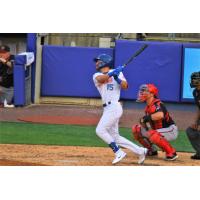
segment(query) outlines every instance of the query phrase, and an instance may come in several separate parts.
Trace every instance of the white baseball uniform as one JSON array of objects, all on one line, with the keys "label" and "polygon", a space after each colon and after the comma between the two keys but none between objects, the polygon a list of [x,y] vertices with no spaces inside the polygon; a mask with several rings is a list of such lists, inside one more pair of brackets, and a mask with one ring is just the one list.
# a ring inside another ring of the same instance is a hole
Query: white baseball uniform
[{"label": "white baseball uniform", "polygon": [[[133,152],[141,156],[144,152],[144,148],[138,146],[127,139],[121,136],[120,137],[118,125],[120,117],[121,117],[123,112],[121,104],[119,101],[120,95],[121,86],[115,81],[114,77],[110,77],[107,83],[103,83],[103,84],[99,83],[96,79],[97,76],[102,75],[104,74],[100,72],[98,72],[93,75],[93,79],[94,83],[98,90],[101,96],[104,107],[103,114],[98,124],[96,129],[96,133],[105,143],[109,144],[113,142],[122,147],[129,149]],[[120,72],[119,77],[122,80],[126,80],[122,72]]]}]

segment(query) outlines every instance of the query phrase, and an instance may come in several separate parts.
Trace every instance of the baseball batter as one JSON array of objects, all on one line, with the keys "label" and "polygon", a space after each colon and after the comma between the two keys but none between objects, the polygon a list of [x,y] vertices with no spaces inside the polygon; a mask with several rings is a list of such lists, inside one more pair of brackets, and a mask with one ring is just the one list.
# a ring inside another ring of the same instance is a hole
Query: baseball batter
[{"label": "baseball batter", "polygon": [[128,88],[128,84],[122,72],[124,66],[120,66],[113,70],[113,58],[106,54],[101,54],[94,59],[96,66],[97,73],[93,74],[93,79],[94,83],[98,90],[100,94],[102,99],[103,109],[103,114],[96,128],[96,132],[97,136],[101,138],[104,142],[108,144],[115,154],[115,158],[111,164],[115,164],[122,160],[126,155],[126,153],[119,146],[129,149],[133,152],[139,156],[138,164],[142,164],[144,162],[147,151],[147,148],[140,147],[120,135],[118,126],[119,120],[122,115],[123,110],[121,105],[119,101],[120,97],[120,92],[121,88],[126,89]]}]

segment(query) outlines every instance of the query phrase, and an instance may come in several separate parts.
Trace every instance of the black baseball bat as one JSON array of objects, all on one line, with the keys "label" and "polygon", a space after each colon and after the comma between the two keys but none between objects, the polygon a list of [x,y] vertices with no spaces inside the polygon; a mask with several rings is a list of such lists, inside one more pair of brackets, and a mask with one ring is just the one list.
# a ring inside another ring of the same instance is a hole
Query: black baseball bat
[{"label": "black baseball bat", "polygon": [[129,64],[129,63],[133,61],[134,57],[135,58],[143,52],[148,46],[147,44],[144,44],[141,48],[134,53],[125,64],[122,65],[125,67]]}]

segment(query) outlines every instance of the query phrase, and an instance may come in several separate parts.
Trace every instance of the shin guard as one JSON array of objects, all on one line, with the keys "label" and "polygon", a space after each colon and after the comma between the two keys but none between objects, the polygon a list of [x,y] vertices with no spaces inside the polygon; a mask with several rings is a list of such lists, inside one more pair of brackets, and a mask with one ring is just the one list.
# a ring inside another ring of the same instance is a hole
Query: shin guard
[{"label": "shin guard", "polygon": [[165,152],[167,153],[165,154],[172,154],[176,152],[176,151],[170,144],[160,133],[155,130],[150,130],[149,132],[150,138],[149,138],[152,143],[157,145],[159,147]]},{"label": "shin guard", "polygon": [[136,125],[132,127],[132,132],[135,140],[136,140],[146,148],[150,150],[152,149],[151,146],[152,148],[152,144],[149,140],[149,139],[143,136],[142,137],[141,131],[141,127],[140,125]]}]

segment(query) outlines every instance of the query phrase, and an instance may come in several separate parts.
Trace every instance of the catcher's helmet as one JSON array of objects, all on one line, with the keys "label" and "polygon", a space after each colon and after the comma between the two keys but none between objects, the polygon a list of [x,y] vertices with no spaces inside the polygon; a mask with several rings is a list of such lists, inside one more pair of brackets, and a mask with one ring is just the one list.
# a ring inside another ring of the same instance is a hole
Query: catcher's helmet
[{"label": "catcher's helmet", "polygon": [[137,102],[143,102],[147,100],[147,95],[150,93],[152,93],[156,99],[158,95],[158,90],[156,86],[153,84],[144,84],[139,87]]},{"label": "catcher's helmet", "polygon": [[102,54],[98,55],[95,59],[94,57],[94,62],[96,62],[96,68],[98,71],[102,68],[106,66],[111,67],[109,68],[113,68],[113,59],[110,55],[106,54]]},{"label": "catcher's helmet", "polygon": [[190,87],[193,88],[194,88],[200,85],[200,71],[198,72],[194,72],[191,74],[191,78]]}]

